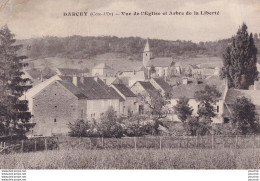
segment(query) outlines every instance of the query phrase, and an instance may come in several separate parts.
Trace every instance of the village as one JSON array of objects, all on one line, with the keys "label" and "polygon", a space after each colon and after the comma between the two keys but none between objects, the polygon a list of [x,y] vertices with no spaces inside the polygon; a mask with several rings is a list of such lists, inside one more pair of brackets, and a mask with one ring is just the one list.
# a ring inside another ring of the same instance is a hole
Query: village
[{"label": "village", "polygon": [[[147,40],[142,53],[142,66],[138,67],[131,71],[126,71],[116,70],[105,63],[96,64],[91,70],[85,66],[81,69],[63,68],[57,68],[55,72],[48,68],[38,71],[25,70],[24,78],[28,78],[32,80],[33,87],[26,92],[23,98],[28,100],[29,110],[32,115],[31,122],[36,124],[31,134],[35,136],[50,136],[58,134],[67,135],[69,131],[68,124],[77,120],[98,120],[111,106],[115,110],[118,117],[125,118],[135,115],[142,115],[148,107],[138,100],[138,95],[148,95],[153,96],[158,90],[163,96],[167,92],[171,92],[169,108],[166,119],[173,122],[181,122],[173,109],[180,98],[185,97],[189,99],[189,104],[193,110],[193,114],[196,115],[200,104],[195,98],[195,92],[204,89],[205,85],[214,85],[221,94],[214,106],[215,116],[212,120],[212,124],[222,124],[229,123],[232,112],[231,108],[235,98],[244,96],[252,100],[257,107],[260,106],[260,97],[259,82],[257,81],[247,90],[229,89],[225,79],[221,79],[219,75],[221,67],[203,67],[199,64],[185,64],[176,61],[171,57],[153,57],[153,53],[150,51],[149,40]],[[258,71],[260,66],[257,63]]]}]

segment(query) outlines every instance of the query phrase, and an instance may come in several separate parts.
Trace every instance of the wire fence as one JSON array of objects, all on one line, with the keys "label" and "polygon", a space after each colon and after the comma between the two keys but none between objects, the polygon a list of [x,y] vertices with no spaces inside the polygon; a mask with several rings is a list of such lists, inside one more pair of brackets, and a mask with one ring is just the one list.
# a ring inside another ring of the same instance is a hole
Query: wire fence
[{"label": "wire fence", "polygon": [[83,138],[67,137],[63,137],[59,138],[59,145],[61,149],[96,149],[135,149],[135,150],[144,148],[149,149],[166,149],[193,148],[210,149],[233,148],[241,149],[244,148],[260,148],[260,136],[253,135],[249,135],[243,136],[239,135],[229,136],[211,135],[209,136],[197,136],[193,137],[183,136],[174,136],[168,137],[164,136],[134,137],[124,137],[119,139],[115,138]]},{"label": "wire fence", "polygon": [[182,148],[207,149],[220,149],[231,148],[235,149],[256,148],[260,148],[260,135],[211,135],[207,136],[193,136],[195,137],[187,136],[158,136],[136,137],[110,138],[102,138],[74,137],[63,136],[57,137],[42,137],[34,138],[23,140],[4,141],[0,142],[0,153],[25,152],[29,152],[59,149],[135,149],[133,150],[142,149],[178,149]]}]

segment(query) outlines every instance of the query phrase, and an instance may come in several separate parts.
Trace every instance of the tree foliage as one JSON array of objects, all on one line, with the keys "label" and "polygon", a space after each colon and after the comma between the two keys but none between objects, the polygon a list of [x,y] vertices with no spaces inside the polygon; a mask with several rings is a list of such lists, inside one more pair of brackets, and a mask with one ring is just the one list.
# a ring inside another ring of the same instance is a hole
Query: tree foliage
[{"label": "tree foliage", "polygon": [[257,61],[257,49],[255,45],[254,40],[252,33],[248,34],[247,30],[247,26],[244,22],[241,27],[238,29],[237,33],[232,39],[232,43],[231,45],[227,47],[226,51],[223,55],[223,65],[221,73],[221,77],[223,78],[227,78],[229,87],[233,87],[239,89],[248,89],[250,85],[254,84],[254,81],[257,80],[258,73],[256,65]]},{"label": "tree foliage", "polygon": [[187,97],[184,97],[180,98],[177,102],[177,103],[173,108],[175,112],[178,117],[183,123],[186,122],[187,118],[191,116],[193,111],[192,107],[189,106],[189,99],[185,98]]},{"label": "tree foliage", "polygon": [[216,114],[215,115],[215,110],[214,105],[216,105],[217,99],[218,98],[222,95],[221,94],[217,89],[216,86],[213,85],[213,86],[206,85],[204,89],[200,91],[195,92],[195,98],[199,103],[198,116],[201,118],[207,119],[211,121],[211,120]]},{"label": "tree foliage", "polygon": [[28,112],[28,103],[26,100],[22,100],[18,99],[32,86],[27,85],[28,79],[23,79],[22,76],[24,74],[22,70],[24,66],[28,65],[21,61],[26,57],[17,55],[17,51],[23,46],[15,44],[14,35],[10,31],[7,26],[3,26],[0,31],[0,92],[0,114],[1,134],[6,135],[14,133],[17,134],[23,134],[33,125],[27,124],[31,116],[30,112]]},{"label": "tree foliage", "polygon": [[167,96],[162,95],[160,91],[158,90],[155,92],[148,93],[146,94],[138,95],[139,98],[141,103],[147,106],[146,113],[147,115],[151,117],[154,122],[155,135],[159,133],[158,127],[159,129],[159,125],[161,125],[161,119],[166,118],[168,114],[170,111],[169,105],[170,103],[169,97]]},{"label": "tree foliage", "polygon": [[259,130],[259,121],[257,117],[256,108],[254,104],[248,99],[245,97],[241,97],[243,98],[238,98],[232,106],[233,113],[232,116],[232,121],[238,133],[243,134],[253,133],[257,133]]}]

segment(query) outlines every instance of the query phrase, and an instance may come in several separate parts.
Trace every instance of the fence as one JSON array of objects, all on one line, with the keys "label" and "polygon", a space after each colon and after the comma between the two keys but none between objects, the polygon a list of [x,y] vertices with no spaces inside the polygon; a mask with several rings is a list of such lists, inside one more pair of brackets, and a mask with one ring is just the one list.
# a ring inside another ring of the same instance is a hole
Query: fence
[{"label": "fence", "polygon": [[260,148],[260,135],[233,135],[235,136],[227,135],[228,136],[220,135],[212,135],[208,136],[198,136],[194,137],[186,136],[162,136],[134,137],[112,138],[92,138],[80,137],[82,138],[74,137],[46,137],[34,138],[25,140],[9,141],[0,143],[0,153],[21,152],[41,151],[45,150],[62,149],[135,149],[135,150],[144,148],[149,149],[172,149],[189,148],[212,149],[233,148],[237,149],[250,148]]},{"label": "fence", "polygon": [[167,137],[163,136],[161,137],[157,136],[143,137],[124,137],[120,139],[114,138],[83,138],[67,137],[63,137],[59,138],[59,145],[61,149],[71,149],[69,148],[76,149],[135,149],[135,150],[144,148],[151,149],[157,149],[192,148],[210,149],[233,148],[260,148],[260,136],[251,135],[243,136],[239,135],[229,136],[211,135],[209,136],[205,136],[187,137],[181,136]]},{"label": "fence", "polygon": [[21,152],[26,152],[37,151],[48,150],[59,149],[58,138],[56,137],[35,137],[37,138],[18,140],[11,140],[1,141],[0,144],[0,153]]}]

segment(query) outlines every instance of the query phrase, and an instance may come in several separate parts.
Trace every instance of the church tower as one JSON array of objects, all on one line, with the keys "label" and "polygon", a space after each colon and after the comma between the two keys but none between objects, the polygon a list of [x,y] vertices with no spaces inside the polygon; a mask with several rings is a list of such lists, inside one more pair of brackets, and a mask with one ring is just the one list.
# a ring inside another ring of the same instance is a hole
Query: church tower
[{"label": "church tower", "polygon": [[151,58],[152,58],[152,52],[151,54],[150,49],[148,39],[147,40],[143,53],[143,65],[146,69],[148,64],[149,63]]}]

